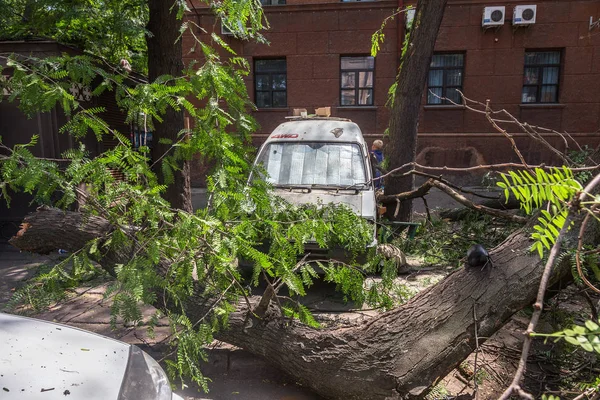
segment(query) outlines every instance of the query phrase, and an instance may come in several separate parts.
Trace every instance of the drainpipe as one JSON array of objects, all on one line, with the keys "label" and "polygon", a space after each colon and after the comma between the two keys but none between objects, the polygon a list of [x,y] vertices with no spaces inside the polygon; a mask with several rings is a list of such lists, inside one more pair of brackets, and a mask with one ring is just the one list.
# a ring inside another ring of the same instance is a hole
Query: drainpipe
[{"label": "drainpipe", "polygon": [[[397,69],[399,69],[402,52],[403,45],[405,34],[405,25],[406,17],[404,13],[400,13],[397,17]],[[398,0],[398,7],[401,11],[404,7],[404,0]]]}]

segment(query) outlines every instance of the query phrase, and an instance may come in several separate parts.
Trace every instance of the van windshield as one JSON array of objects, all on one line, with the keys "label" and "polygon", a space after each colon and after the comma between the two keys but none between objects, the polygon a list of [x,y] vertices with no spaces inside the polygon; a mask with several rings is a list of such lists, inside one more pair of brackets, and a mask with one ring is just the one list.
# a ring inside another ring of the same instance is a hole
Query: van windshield
[{"label": "van windshield", "polygon": [[364,160],[358,144],[350,143],[302,142],[275,142],[267,145],[260,154],[258,161],[268,173],[266,180],[277,186],[310,185],[319,185],[339,187],[366,184],[366,174]]}]

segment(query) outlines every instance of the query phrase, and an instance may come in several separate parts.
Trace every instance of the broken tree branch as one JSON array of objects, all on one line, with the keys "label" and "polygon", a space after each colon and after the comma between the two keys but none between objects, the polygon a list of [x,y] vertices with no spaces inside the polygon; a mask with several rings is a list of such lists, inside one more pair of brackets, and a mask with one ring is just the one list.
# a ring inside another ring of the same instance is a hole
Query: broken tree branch
[{"label": "broken tree branch", "polygon": [[[547,261],[539,284],[538,291],[533,313],[525,335],[521,356],[517,370],[510,385],[501,396],[498,400],[506,400],[510,398],[511,394],[516,393],[525,398],[533,399],[533,396],[524,392],[520,386],[525,370],[534,332],[541,314],[543,307],[545,293],[547,288],[562,244],[566,237],[566,233],[570,228],[571,222],[576,214],[580,211],[580,204],[584,200],[588,193],[592,193],[600,182],[600,173],[584,188],[584,190],[571,201],[569,212],[566,218],[554,245],[553,245]],[[580,250],[583,242],[583,231],[586,225],[582,223],[578,237],[578,250]],[[592,214],[587,213],[586,219]]]},{"label": "broken tree branch", "polygon": [[530,219],[525,217],[519,216],[502,210],[491,208],[481,205],[475,204],[447,185],[434,179],[430,179],[415,190],[395,195],[387,195],[379,197],[378,200],[385,204],[408,199],[423,197],[432,187],[436,187],[464,206],[477,211],[514,222],[525,223]]},{"label": "broken tree branch", "polygon": [[454,199],[463,205],[474,210],[480,211],[493,216],[509,220],[514,222],[525,223],[530,219],[528,218],[516,215],[500,210],[491,208],[481,205],[475,204],[469,200],[446,185],[440,182],[435,182],[434,186],[446,193]]},{"label": "broken tree branch", "polygon": [[600,294],[600,290],[589,281],[583,272],[581,264],[581,259],[580,255],[582,250],[583,244],[583,236],[590,218],[594,216],[593,215],[598,206],[594,205],[589,213],[585,217],[583,221],[579,232],[578,241],[578,247],[575,255],[576,263],[577,270],[580,277],[585,284],[587,286],[595,292]]},{"label": "broken tree branch", "polygon": [[[395,176],[400,171],[410,167],[416,170],[431,171],[437,171],[446,173],[451,172],[463,173],[468,172],[483,171],[505,171],[512,168],[523,168],[523,165],[519,163],[505,163],[480,165],[469,167],[450,167],[446,166],[440,167],[422,165],[415,162],[410,162],[389,171],[376,179],[383,179],[390,176]],[[594,166],[570,168],[574,172],[583,172],[588,171],[592,172],[600,169],[600,165],[592,165]],[[529,165],[531,169],[540,168],[546,170],[550,170],[554,168],[562,168],[562,166],[551,166],[543,164],[539,164],[537,165]],[[405,174],[413,174],[412,170],[404,173]]]},{"label": "broken tree branch", "polygon": [[[458,270],[436,285],[422,292],[403,305],[355,326],[335,327],[317,330],[296,322],[282,324],[283,318],[275,302],[271,301],[263,318],[255,318],[251,308],[259,304],[260,297],[248,296],[250,306],[242,298],[236,305],[236,310],[229,315],[227,329],[217,333],[215,337],[259,355],[325,397],[335,399],[420,399],[439,378],[446,375],[469,355],[475,348],[473,309],[476,308],[480,345],[509,319],[513,313],[530,304],[536,298],[536,283],[540,280],[543,268],[541,261],[529,251],[530,241],[528,232],[517,232],[490,252],[496,268]],[[10,243],[21,249],[51,251],[58,248],[76,248],[75,243],[85,244],[83,238],[96,239],[111,229],[110,223],[100,217],[89,218],[79,213],[43,208],[25,218],[24,229]],[[207,310],[214,306],[214,298],[208,297],[200,282],[195,282],[194,294],[185,303],[186,312],[192,323],[206,316]],[[130,251],[106,254],[110,259],[99,259],[102,266],[129,259]],[[570,278],[570,266],[565,261],[550,279]],[[169,261],[162,259],[156,267],[159,274],[168,271]],[[162,308],[170,305],[159,301],[156,305]],[[70,232],[68,236],[60,236],[59,232]]]},{"label": "broken tree branch", "polygon": [[448,180],[444,179],[442,175],[437,176],[420,171],[412,170],[411,172],[416,175],[425,177],[433,179],[439,181],[460,192],[473,195],[474,196],[491,200],[499,200],[499,195],[493,196],[485,195],[465,188],[454,184]]},{"label": "broken tree branch", "polygon": [[[485,104],[485,114],[486,118],[490,123],[496,130],[504,135],[509,141],[513,150],[520,160],[523,167],[529,170],[531,170],[513,138],[506,130],[500,127],[492,117],[491,114],[492,111],[490,105],[490,100],[488,99]],[[464,95],[459,91],[460,95],[464,97]]]},{"label": "broken tree branch", "polygon": [[516,393],[523,397],[533,400],[533,396],[523,391],[520,386],[520,382],[524,374],[527,362],[528,356],[532,341],[532,335],[535,331],[537,324],[542,312],[545,293],[550,277],[554,265],[558,256],[566,232],[571,222],[571,216],[568,215],[555,243],[552,248],[544,269],[538,290],[537,298],[534,307],[534,311],[527,329],[524,340],[522,351],[522,355],[520,359],[518,367],[511,384],[500,397],[499,400],[508,400],[512,394]]}]

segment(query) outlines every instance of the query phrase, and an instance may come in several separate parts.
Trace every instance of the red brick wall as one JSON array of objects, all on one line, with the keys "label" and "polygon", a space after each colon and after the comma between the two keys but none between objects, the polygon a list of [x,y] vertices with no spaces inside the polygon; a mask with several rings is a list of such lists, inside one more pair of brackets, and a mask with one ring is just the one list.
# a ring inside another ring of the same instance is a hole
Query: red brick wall
[{"label": "red brick wall", "polygon": [[[265,137],[296,108],[306,108],[310,114],[318,107],[331,106],[333,116],[350,118],[358,123],[366,135],[381,136],[387,126],[389,113],[385,106],[388,89],[394,81],[398,64],[397,21],[392,22],[385,30],[386,39],[375,62],[374,107],[340,107],[340,55],[370,55],[372,34],[380,27],[383,20],[394,12],[398,5],[396,0],[345,3],[320,0],[288,0],[285,6],[264,7],[271,28],[264,33],[271,45],[266,45],[243,41],[230,37],[224,38],[239,55],[246,57],[252,66],[254,58],[285,57],[287,62],[287,107],[278,109],[262,109],[253,113],[261,127],[257,134],[259,140]],[[212,28],[215,20],[202,10],[199,24],[206,29]],[[254,98],[253,74],[246,79],[249,95]],[[188,36],[184,44],[189,47],[191,42]],[[186,58],[194,59],[193,53]]]},{"label": "red brick wall", "polygon": [[[600,19],[600,0],[541,0],[533,1],[511,0],[498,1],[466,0],[449,0],[436,45],[436,51],[456,51],[466,53],[463,87],[465,95],[471,99],[484,102],[489,99],[494,109],[505,109],[522,121],[573,134],[581,143],[597,146],[600,128],[600,28],[589,33],[589,18]],[[310,113],[315,107],[332,106],[332,115],[350,118],[359,124],[369,141],[381,136],[388,124],[389,110],[385,108],[388,87],[393,83],[398,64],[398,37],[402,35],[403,26],[394,20],[385,31],[386,40],[375,62],[375,107],[339,107],[340,55],[369,55],[371,35],[398,6],[397,0],[348,3],[330,0],[287,0],[287,5],[264,7],[271,27],[265,34],[271,46],[241,41],[231,37],[225,39],[240,54],[252,63],[253,57],[286,57],[288,70],[287,83],[288,107],[283,109],[259,110],[254,115],[262,127],[256,136],[258,143],[295,108],[307,108]],[[484,161],[491,163],[516,159],[508,141],[491,127],[485,116],[459,107],[422,105],[419,127],[419,160],[432,165],[467,166]],[[558,49],[562,51],[559,96],[559,103],[555,105],[521,105],[525,50]],[[537,4],[537,23],[529,28],[513,29],[511,22],[513,9],[516,4]],[[507,12],[505,25],[499,29],[481,30],[483,6],[505,5]],[[553,162],[551,153],[518,133],[518,143],[530,162]],[[216,22],[206,9],[199,10],[201,26],[209,30]],[[254,96],[253,77],[250,73],[247,84],[250,95]],[[510,132],[519,132],[518,128],[502,125]],[[194,53],[185,57],[193,60]]]},{"label": "red brick wall", "polygon": [[[505,109],[521,121],[574,134],[580,142],[595,146],[599,145],[600,115],[600,28],[590,34],[588,29],[590,16],[597,20],[600,16],[600,1],[471,1],[449,1],[436,44],[436,51],[466,51],[463,88],[466,97],[482,102],[489,99],[493,109]],[[438,151],[434,164],[469,165],[463,156],[468,154],[473,146],[479,154],[479,161],[496,162],[516,158],[505,138],[494,130],[484,116],[465,109],[439,106],[424,106],[421,112],[419,128],[419,149],[421,160],[435,152],[432,148],[446,148],[454,151]],[[525,50],[554,49],[562,51],[558,105],[521,104]],[[490,29],[484,32],[481,27],[483,6],[506,5],[506,24],[498,30]],[[528,28],[513,29],[511,22],[515,4],[537,4],[536,23]],[[530,162],[553,162],[551,154],[536,143],[520,139],[520,146]],[[521,132],[516,126],[502,125],[510,132]]]}]

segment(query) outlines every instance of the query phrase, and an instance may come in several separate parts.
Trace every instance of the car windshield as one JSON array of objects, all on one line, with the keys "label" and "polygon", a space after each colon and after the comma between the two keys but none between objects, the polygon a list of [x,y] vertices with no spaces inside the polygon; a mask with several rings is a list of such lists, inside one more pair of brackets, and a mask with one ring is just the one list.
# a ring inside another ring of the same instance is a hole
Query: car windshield
[{"label": "car windshield", "polygon": [[366,180],[365,164],[358,144],[352,143],[298,142],[275,142],[267,145],[260,154],[258,161],[268,173],[266,180],[277,186],[311,185],[342,187],[365,184]]}]

